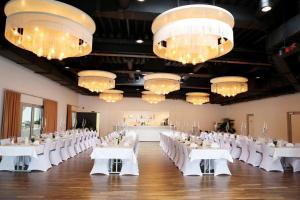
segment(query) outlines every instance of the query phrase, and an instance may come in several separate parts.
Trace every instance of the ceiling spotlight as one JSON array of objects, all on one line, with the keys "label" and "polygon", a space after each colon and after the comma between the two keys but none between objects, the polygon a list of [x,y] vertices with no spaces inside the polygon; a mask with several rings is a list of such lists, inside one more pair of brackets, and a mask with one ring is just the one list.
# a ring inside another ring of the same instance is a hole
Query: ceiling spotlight
[{"label": "ceiling spotlight", "polygon": [[65,65],[65,69],[70,69],[70,67],[66,66]]},{"label": "ceiling spotlight", "polygon": [[146,0],[136,0],[139,2],[144,2]]},{"label": "ceiling spotlight", "polygon": [[257,75],[256,79],[260,79],[262,77],[258,76]]},{"label": "ceiling spotlight", "polygon": [[272,4],[271,0],[260,0],[260,7],[262,12],[269,12],[272,8]]},{"label": "ceiling spotlight", "polygon": [[137,38],[136,43],[141,44],[144,42],[142,39],[138,39]]},{"label": "ceiling spotlight", "polygon": [[142,71],[140,70],[136,70],[137,73],[140,73]]},{"label": "ceiling spotlight", "polygon": [[191,72],[190,71],[189,75],[193,75],[195,73]]}]

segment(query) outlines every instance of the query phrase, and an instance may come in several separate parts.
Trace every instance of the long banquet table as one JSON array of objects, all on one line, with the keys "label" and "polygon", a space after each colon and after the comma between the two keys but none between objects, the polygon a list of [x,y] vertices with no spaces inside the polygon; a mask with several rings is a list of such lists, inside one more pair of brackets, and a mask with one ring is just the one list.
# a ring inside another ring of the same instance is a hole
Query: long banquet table
[{"label": "long banquet table", "polygon": [[[161,133],[161,145],[163,149],[166,153],[175,163],[183,173],[183,175],[202,175],[204,172],[201,171],[200,166],[201,161],[205,161],[205,168],[214,169],[214,175],[218,175],[223,174],[231,175],[227,162],[233,162],[233,159],[229,151],[230,150],[220,148],[204,147],[196,146],[198,147],[192,147],[189,142],[186,143],[182,141],[177,141],[173,133],[169,132]],[[184,162],[181,165],[181,160]],[[179,158],[183,156],[185,158]]]},{"label": "long banquet table", "polygon": [[96,146],[93,151],[90,158],[94,160],[94,164],[90,174],[99,174],[97,173],[108,175],[110,174],[109,164],[110,160],[118,159],[122,159],[122,167],[119,175],[139,175],[138,163],[136,155],[137,149],[137,138],[135,132],[129,131],[124,136],[123,140],[118,144],[115,143],[115,136],[117,138],[119,133],[115,132],[107,136],[107,140],[102,142],[102,144]]},{"label": "long banquet table", "polygon": [[135,175],[139,175],[137,159],[132,146],[130,147],[119,146],[111,147],[101,147],[97,146],[93,151],[91,155],[91,159],[94,159],[94,165],[92,169],[90,174],[95,174],[99,173],[107,175],[109,175],[109,160],[112,159],[122,159],[123,163],[122,169],[120,173],[120,175],[130,174]]},{"label": "long banquet table", "polygon": [[0,148],[0,155],[4,157],[5,162],[1,162],[0,165],[0,170],[15,171],[19,171],[17,166],[17,170],[11,170],[14,169],[15,162],[20,162],[20,161],[25,159],[26,156],[37,158],[37,154],[43,153],[44,148],[44,144],[39,145],[31,144],[24,145],[26,144],[9,144],[5,145],[1,145]]}]

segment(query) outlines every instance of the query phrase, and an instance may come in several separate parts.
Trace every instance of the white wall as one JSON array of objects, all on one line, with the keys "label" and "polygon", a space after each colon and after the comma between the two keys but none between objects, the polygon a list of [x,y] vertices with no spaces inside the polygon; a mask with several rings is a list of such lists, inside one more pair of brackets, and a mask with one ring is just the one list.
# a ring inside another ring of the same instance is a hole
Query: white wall
[{"label": "white wall", "polygon": [[101,100],[97,97],[95,97],[80,95],[79,98],[79,107],[85,107],[84,111],[88,112],[91,111],[100,112],[100,133],[104,135],[112,131],[114,125],[123,121],[123,113],[126,111],[166,111],[170,112],[170,121],[176,123],[180,122],[179,126],[185,130],[190,129],[195,121],[196,125],[199,121],[200,128],[204,130],[206,129],[209,130],[213,129],[214,122],[222,119],[223,115],[222,111],[223,107],[216,105],[210,105],[210,104],[199,106],[195,106],[187,103],[181,100],[167,100],[164,102],[155,105],[149,104],[141,100],[141,98],[125,98],[121,101],[116,103],[107,103]]},{"label": "white wall", "polygon": [[246,122],[246,114],[254,114],[254,133],[250,133],[251,135],[256,136],[261,136],[262,131],[263,123],[266,122],[268,126],[268,136],[272,137],[277,138],[287,139],[287,112],[294,111],[300,111],[300,93],[295,93],[297,94],[286,95],[278,97],[270,98],[248,102],[225,106],[224,115],[235,120],[235,126],[238,132],[240,131],[240,127],[242,122]]},{"label": "white wall", "polygon": [[[48,99],[54,100],[58,102],[58,129],[62,128],[65,129],[66,123],[67,104],[77,105],[78,101],[78,94],[62,86],[57,83],[21,66],[17,64],[12,61],[0,56],[0,119],[2,119],[3,97],[4,89],[9,89],[23,93],[25,93]],[[0,128],[1,124],[2,120],[0,120]]]}]

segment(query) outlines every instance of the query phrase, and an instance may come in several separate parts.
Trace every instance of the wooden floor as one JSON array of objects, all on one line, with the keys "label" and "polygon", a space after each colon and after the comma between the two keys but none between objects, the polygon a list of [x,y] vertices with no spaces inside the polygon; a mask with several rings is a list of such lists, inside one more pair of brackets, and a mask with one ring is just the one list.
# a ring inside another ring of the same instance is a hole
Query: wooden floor
[{"label": "wooden floor", "polygon": [[68,161],[58,166],[54,167],[45,173],[37,172],[27,173],[20,173],[0,172],[0,199],[107,199],[111,200],[116,199],[124,200],[129,199],[135,200],[158,199],[168,200],[181,199],[268,199],[272,200],[281,199],[300,199],[300,173],[291,173],[267,172],[238,161],[230,165],[232,176],[202,176],[204,177],[195,176],[183,177],[179,171],[174,165],[162,152],[159,147],[158,143],[145,142],[140,144],[139,155],[139,162],[140,176],[117,176],[89,175],[93,163],[89,157],[91,151],[87,151]]}]

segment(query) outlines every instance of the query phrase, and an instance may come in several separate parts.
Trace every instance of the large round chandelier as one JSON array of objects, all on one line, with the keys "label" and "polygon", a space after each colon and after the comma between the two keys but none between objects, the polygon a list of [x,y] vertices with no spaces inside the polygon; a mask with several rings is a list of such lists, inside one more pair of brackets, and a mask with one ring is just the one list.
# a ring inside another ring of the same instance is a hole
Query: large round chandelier
[{"label": "large round chandelier", "polygon": [[103,91],[111,89],[115,87],[115,81],[116,75],[110,72],[95,70],[86,70],[78,73],[79,78],[78,79],[78,86],[88,89],[93,92],[103,92]]},{"label": "large round chandelier", "polygon": [[153,44],[153,50],[156,55],[162,58],[180,62],[184,64],[189,63],[195,64],[204,62],[210,59],[216,58],[226,54],[232,50],[234,45],[233,36],[234,19],[231,13],[224,9],[216,6],[208,5],[190,5],[178,7],[167,11],[159,15],[153,22],[152,27],[152,31],[154,35]]},{"label": "large round chandelier", "polygon": [[95,32],[95,24],[91,17],[82,11],[72,6],[58,1],[50,0],[11,0],[6,5],[4,10],[7,17],[5,29],[5,38],[14,45],[32,52],[38,56],[46,57],[49,59],[57,59],[61,60],[68,57],[77,57],[89,54],[92,50],[93,33]]},{"label": "large round chandelier", "polygon": [[181,77],[175,74],[165,73],[153,73],[155,74],[151,74],[144,76],[144,88],[156,94],[162,94],[164,95],[169,93],[180,89],[180,81]]},{"label": "large round chandelier", "polygon": [[209,102],[209,95],[208,93],[196,92],[189,92],[191,93],[186,93],[186,101],[195,105],[201,105],[205,103]]},{"label": "large round chandelier", "polygon": [[119,101],[123,99],[123,91],[119,90],[107,90],[105,91],[101,93],[100,92],[99,98],[107,102],[112,103]]},{"label": "large round chandelier", "polygon": [[235,96],[240,93],[242,93],[248,91],[248,85],[247,83],[248,79],[244,77],[236,76],[226,76],[224,77],[218,77],[210,80],[211,84],[212,82],[211,88],[211,92],[219,94],[225,97],[228,97]]},{"label": "large round chandelier", "polygon": [[155,104],[159,103],[163,101],[165,101],[165,95],[162,95],[156,94],[150,91],[143,91],[142,94],[142,100],[143,100],[151,104]]}]

